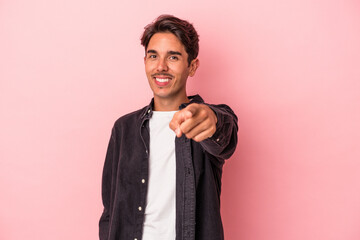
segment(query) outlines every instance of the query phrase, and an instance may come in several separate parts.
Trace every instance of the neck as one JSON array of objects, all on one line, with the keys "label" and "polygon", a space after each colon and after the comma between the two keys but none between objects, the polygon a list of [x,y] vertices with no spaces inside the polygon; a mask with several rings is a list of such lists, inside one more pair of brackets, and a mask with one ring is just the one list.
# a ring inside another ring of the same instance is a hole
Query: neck
[{"label": "neck", "polygon": [[179,106],[184,103],[188,103],[189,101],[185,93],[185,95],[180,98],[175,99],[161,98],[157,96],[154,96],[154,110],[157,111],[175,111],[179,110]]}]

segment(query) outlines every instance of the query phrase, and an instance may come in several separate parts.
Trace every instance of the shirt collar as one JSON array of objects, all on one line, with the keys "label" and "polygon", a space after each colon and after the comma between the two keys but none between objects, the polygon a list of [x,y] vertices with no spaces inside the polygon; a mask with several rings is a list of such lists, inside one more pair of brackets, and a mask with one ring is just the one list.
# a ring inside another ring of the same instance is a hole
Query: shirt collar
[{"label": "shirt collar", "polygon": [[[179,106],[179,108],[180,110],[184,108],[190,104],[193,103],[204,103],[204,101],[201,97],[200,95],[196,94],[197,95],[188,96],[189,102],[190,103],[184,103]],[[154,103],[154,99],[153,97],[149,105],[145,107],[141,115],[142,117],[140,118],[147,118],[147,119],[151,118],[153,110]]]}]

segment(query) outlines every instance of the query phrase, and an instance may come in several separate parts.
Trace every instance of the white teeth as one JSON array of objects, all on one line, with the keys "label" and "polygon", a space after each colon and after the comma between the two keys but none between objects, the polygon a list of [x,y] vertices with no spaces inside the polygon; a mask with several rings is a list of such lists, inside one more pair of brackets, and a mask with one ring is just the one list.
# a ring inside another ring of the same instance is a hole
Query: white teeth
[{"label": "white teeth", "polygon": [[165,79],[161,78],[157,78],[155,79],[159,82],[163,82],[161,83],[165,82],[168,82],[170,80],[167,78]]}]

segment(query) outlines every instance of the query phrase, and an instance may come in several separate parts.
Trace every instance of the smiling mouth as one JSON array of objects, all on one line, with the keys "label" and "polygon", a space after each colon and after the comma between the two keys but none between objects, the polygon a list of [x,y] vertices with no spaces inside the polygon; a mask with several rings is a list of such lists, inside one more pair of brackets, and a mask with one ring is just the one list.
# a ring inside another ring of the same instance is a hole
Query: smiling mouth
[{"label": "smiling mouth", "polygon": [[164,83],[169,82],[170,78],[159,78],[155,77],[155,80],[161,83]]},{"label": "smiling mouth", "polygon": [[164,87],[169,84],[169,83],[173,78],[173,76],[169,74],[165,73],[161,73],[161,74],[158,73],[153,75],[152,76],[155,82],[155,84],[159,86],[160,87]]}]

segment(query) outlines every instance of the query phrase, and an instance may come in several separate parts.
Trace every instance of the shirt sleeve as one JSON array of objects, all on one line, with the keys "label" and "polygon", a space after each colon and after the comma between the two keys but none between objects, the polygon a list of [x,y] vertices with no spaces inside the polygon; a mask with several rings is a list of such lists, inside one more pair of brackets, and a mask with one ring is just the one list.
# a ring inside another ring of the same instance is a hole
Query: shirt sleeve
[{"label": "shirt sleeve", "polygon": [[212,109],[215,113],[217,117],[216,131],[213,136],[200,142],[205,151],[218,158],[222,159],[222,160],[230,158],[234,152],[237,144],[238,139],[237,135],[238,129],[238,118],[230,107],[224,104],[216,105],[208,104],[204,104]]},{"label": "shirt sleeve", "polygon": [[99,240],[107,240],[109,232],[110,212],[111,191],[112,179],[112,168],[113,160],[116,154],[115,145],[116,147],[115,126],[112,130],[112,133],[109,142],[103,169],[102,180],[102,200],[104,208],[103,207],[103,212],[100,218],[99,223]]}]

